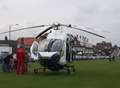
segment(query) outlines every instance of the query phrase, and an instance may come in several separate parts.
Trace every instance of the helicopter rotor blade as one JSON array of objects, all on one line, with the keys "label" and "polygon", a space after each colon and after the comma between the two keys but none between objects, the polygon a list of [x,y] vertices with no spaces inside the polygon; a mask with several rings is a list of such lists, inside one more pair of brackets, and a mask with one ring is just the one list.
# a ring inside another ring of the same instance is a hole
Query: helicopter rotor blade
[{"label": "helicopter rotor blade", "polygon": [[70,28],[71,28],[82,31],[87,33],[92,34],[99,37],[104,38],[106,37],[100,35],[86,30],[79,28],[73,27],[70,25],[61,24],[59,25],[64,26]]},{"label": "helicopter rotor blade", "polygon": [[9,31],[3,32],[0,33],[1,34],[3,34],[11,32],[15,32],[29,29],[42,27],[49,26],[51,27],[49,27],[43,31],[38,35],[35,37],[38,38],[39,37],[46,32],[55,27],[63,26],[66,27],[71,28],[85,32],[90,33],[88,34],[92,34],[99,37],[104,38],[106,37],[100,35],[86,30],[79,28],[74,27],[70,25],[60,24],[60,23],[56,25],[54,23],[52,26],[48,25],[41,25],[37,26],[27,27],[19,29]]},{"label": "helicopter rotor blade", "polygon": [[25,30],[35,28],[44,27],[49,25],[38,25],[40,26],[35,26],[22,28],[14,30],[3,32],[0,33],[1,34],[5,34],[11,32],[15,32]]}]

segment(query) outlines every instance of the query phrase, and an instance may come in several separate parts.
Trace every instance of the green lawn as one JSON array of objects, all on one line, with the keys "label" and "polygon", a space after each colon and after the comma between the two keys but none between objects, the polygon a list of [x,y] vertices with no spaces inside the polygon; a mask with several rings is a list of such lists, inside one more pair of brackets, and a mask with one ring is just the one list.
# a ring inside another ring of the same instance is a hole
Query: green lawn
[{"label": "green lawn", "polygon": [[[103,61],[77,61],[79,62],[75,62],[76,71],[75,73],[71,75],[67,75],[67,74],[63,72],[59,73],[51,73],[51,72],[44,74],[43,73],[36,75],[31,72],[25,75],[17,75],[14,73],[6,73],[0,72],[0,88],[120,88],[120,61],[113,62]],[[33,64],[35,65],[31,64],[33,65],[29,65],[30,71],[37,65]]]}]

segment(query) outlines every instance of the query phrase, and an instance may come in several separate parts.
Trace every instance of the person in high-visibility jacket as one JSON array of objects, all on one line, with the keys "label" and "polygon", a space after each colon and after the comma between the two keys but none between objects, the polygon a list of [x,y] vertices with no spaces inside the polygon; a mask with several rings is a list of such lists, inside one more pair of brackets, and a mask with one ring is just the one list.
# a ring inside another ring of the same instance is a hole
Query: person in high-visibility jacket
[{"label": "person in high-visibility jacket", "polygon": [[25,56],[26,52],[25,48],[21,47],[19,48],[17,48],[16,54],[17,60],[17,64],[16,73],[19,74],[24,74],[25,72],[26,67],[25,64],[25,60],[26,56],[25,58],[26,54]]}]

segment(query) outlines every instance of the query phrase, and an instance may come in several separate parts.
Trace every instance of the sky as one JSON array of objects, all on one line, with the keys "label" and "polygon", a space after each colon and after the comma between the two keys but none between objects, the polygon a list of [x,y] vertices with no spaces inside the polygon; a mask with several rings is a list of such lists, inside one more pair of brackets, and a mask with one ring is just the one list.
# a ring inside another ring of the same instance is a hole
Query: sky
[{"label": "sky", "polygon": [[[18,29],[24,27],[32,26],[37,25],[46,24],[50,24],[58,22],[68,24],[72,24],[78,27],[82,27],[86,29],[87,30],[100,34],[106,37],[104,40],[111,42],[114,44],[120,45],[120,37],[119,39],[120,32],[119,27],[120,29],[120,19],[119,21],[120,15],[120,1],[118,0],[0,0],[0,32],[9,31],[8,26],[11,25],[11,30]],[[17,37],[28,36],[35,36],[39,29],[31,29],[29,32],[27,31],[12,33],[12,39],[16,39]],[[98,40],[96,37],[91,36],[90,38],[92,42],[94,42]],[[0,38],[3,39],[5,35],[0,35]],[[19,24],[20,25],[15,25],[15,24]]]}]

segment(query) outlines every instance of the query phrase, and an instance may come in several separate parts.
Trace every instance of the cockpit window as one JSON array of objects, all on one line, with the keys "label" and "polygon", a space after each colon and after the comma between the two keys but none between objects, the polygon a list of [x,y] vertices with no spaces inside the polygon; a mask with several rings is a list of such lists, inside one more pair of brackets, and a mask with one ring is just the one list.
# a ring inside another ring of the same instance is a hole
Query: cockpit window
[{"label": "cockpit window", "polygon": [[52,53],[53,52],[57,51],[61,51],[63,47],[63,41],[61,40],[55,40],[52,45],[51,48]]},{"label": "cockpit window", "polygon": [[45,52],[43,51],[47,51],[49,40],[45,39],[45,40],[39,42],[38,51]]},{"label": "cockpit window", "polygon": [[44,53],[44,51],[51,52],[61,51],[63,47],[63,41],[59,39],[55,39],[47,40],[48,39],[44,40],[40,43],[39,50],[39,51],[43,51]]}]

